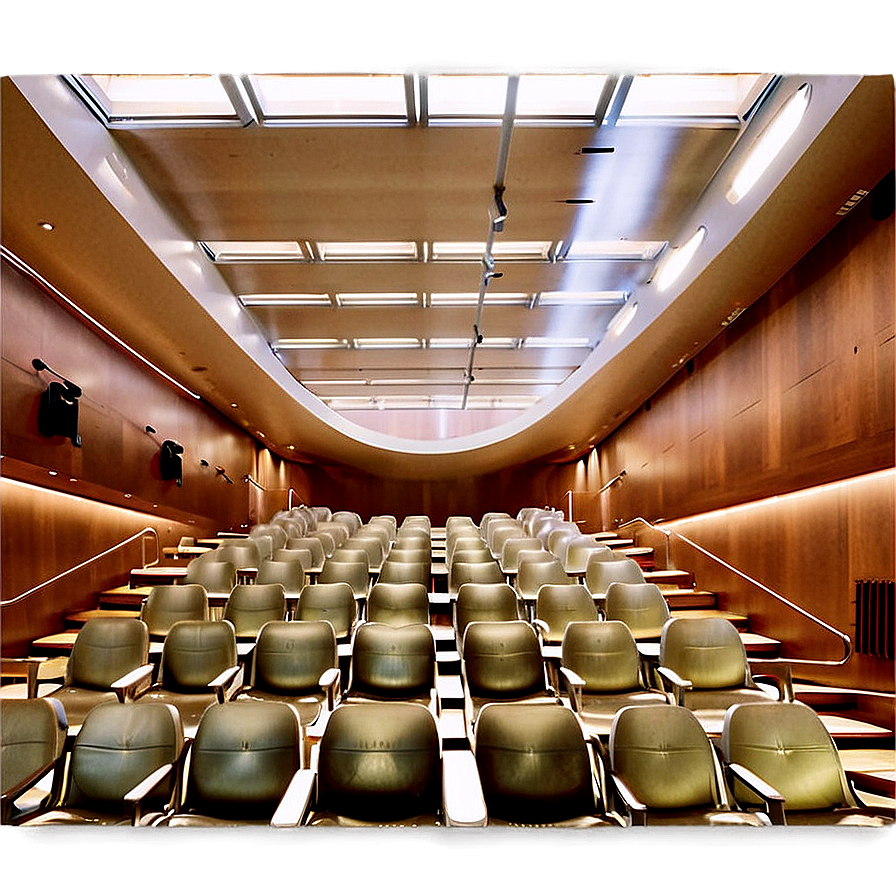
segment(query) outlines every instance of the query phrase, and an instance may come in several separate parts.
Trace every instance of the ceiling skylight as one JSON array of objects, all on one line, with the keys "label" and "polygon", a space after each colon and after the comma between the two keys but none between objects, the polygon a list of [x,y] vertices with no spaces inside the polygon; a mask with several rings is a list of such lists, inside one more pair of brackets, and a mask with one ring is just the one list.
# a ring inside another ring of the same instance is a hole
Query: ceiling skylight
[{"label": "ceiling skylight", "polygon": [[308,75],[300,74],[249,75],[246,80],[257,101],[264,119],[383,119],[408,120],[404,76],[397,74]]},{"label": "ceiling skylight", "polygon": [[418,256],[417,245],[414,241],[338,241],[334,242],[315,242],[316,249],[320,258],[325,261],[373,261],[396,260],[416,260]]},{"label": "ceiling skylight", "polygon": [[[492,256],[497,260],[509,261],[524,260],[548,260],[553,241],[494,241],[492,245]],[[432,246],[432,260],[437,261],[477,261],[482,259],[487,243],[481,242],[433,241]]]},{"label": "ceiling skylight", "polygon": [[537,306],[614,306],[622,303],[626,300],[628,293],[620,291],[575,292],[553,291],[540,293],[537,302]]},{"label": "ceiling skylight", "polygon": [[585,119],[594,118],[603,87],[607,79],[606,75],[590,74],[525,74],[520,76],[516,104],[516,116],[547,119],[561,117]]},{"label": "ceiling skylight", "polygon": [[591,340],[587,337],[559,337],[537,336],[532,336],[524,338],[522,348],[587,348],[591,347]]},{"label": "ceiling skylight", "polygon": [[68,82],[105,117],[107,124],[126,122],[138,123],[163,120],[188,122],[217,121],[237,124],[240,119],[219,77],[211,74],[176,74],[130,75],[93,74],[68,77]]},{"label": "ceiling skylight", "polygon": [[564,257],[567,260],[626,260],[637,261],[654,259],[668,244],[664,241],[636,241],[632,240],[604,241],[577,241],[572,242]]},{"label": "ceiling skylight", "polygon": [[275,341],[271,346],[274,350],[343,348],[348,346],[348,342],[346,339],[334,338],[286,338]]},{"label": "ceiling skylight", "polygon": [[308,257],[300,243],[293,241],[200,241],[200,245],[215,263],[276,262],[307,261]]},{"label": "ceiling skylight", "polygon": [[762,76],[755,74],[652,74],[634,76],[620,115],[620,119],[664,117],[687,118],[695,117],[726,118],[736,118],[747,106]]},{"label": "ceiling skylight", "polygon": [[[478,306],[479,293],[431,293],[429,299],[430,305],[434,307],[453,306]],[[523,293],[498,293],[486,292],[484,299],[485,305],[528,305],[530,300],[529,294]]]},{"label": "ceiling skylight", "polygon": [[430,75],[426,80],[428,117],[462,119],[466,118],[481,119],[502,119],[505,108],[508,80],[506,75]]},{"label": "ceiling skylight", "polygon": [[420,306],[420,300],[417,293],[336,293],[338,305],[345,307],[380,307],[403,306]]},{"label": "ceiling skylight", "polygon": [[359,349],[415,349],[421,347],[421,342],[418,338],[402,337],[379,337],[375,338],[357,338],[353,340],[355,347]]},{"label": "ceiling skylight", "polygon": [[331,307],[332,303],[328,294],[300,294],[248,294],[240,295],[239,299],[245,307],[315,307],[322,306]]}]

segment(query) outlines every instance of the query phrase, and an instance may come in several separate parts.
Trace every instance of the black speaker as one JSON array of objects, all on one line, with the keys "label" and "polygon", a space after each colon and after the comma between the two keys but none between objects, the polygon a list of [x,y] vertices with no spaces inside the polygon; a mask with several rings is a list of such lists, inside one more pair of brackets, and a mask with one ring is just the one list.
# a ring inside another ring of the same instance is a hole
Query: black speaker
[{"label": "black speaker", "polygon": [[889,217],[894,212],[894,171],[892,170],[871,190],[870,205],[870,216],[873,220],[882,221]]},{"label": "black speaker", "polygon": [[79,409],[77,397],[72,389],[66,384],[54,381],[49,384],[47,390],[41,395],[38,420],[39,430],[45,437],[62,436],[68,438],[75,447],[81,447],[82,442],[78,430],[78,415]]},{"label": "black speaker", "polygon": [[171,440],[165,440],[162,445],[160,451],[160,475],[163,480],[175,480],[178,487],[182,487],[182,460],[181,456],[184,451],[184,447]]}]

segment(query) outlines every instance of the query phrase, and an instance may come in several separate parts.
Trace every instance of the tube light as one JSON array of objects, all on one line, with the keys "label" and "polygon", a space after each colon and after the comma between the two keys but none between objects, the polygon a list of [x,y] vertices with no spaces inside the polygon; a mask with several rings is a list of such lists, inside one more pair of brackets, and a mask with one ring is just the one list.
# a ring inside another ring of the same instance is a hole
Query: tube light
[{"label": "tube light", "polygon": [[726,195],[727,202],[735,204],[744,197],[775,158],[798,127],[807,109],[811,93],[811,86],[805,82],[778,111],[754,143],[740,167]]},{"label": "tube light", "polygon": [[292,307],[331,306],[329,295],[325,294],[247,294],[238,296],[241,302],[246,307],[268,306],[275,307]]},{"label": "tube light", "polygon": [[623,306],[613,318],[608,327],[608,331],[618,336],[627,328],[634,318],[639,304],[635,302]]},{"label": "tube light", "polygon": [[667,289],[680,275],[689,263],[704,239],[706,232],[706,227],[701,225],[693,235],[684,244],[673,251],[661,266],[656,277],[656,288],[660,291]]}]

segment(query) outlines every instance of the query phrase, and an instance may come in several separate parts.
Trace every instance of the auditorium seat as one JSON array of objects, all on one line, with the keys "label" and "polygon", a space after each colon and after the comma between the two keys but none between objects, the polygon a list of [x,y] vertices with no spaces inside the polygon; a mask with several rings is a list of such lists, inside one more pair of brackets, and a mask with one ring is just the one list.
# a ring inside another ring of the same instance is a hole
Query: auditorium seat
[{"label": "auditorium seat", "polygon": [[774,686],[760,687],[753,679],[743,643],[734,625],[727,619],[717,617],[679,618],[669,619],[663,629],[660,643],[657,675],[676,703],[691,709],[707,731],[715,735],[721,733],[724,717],[728,707],[736,703],[763,702],[792,699],[792,687],[789,682],[789,667],[781,666],[782,679],[763,674],[762,681],[772,681]]},{"label": "auditorium seat", "polygon": [[740,812],[732,804],[719,761],[707,735],[691,711],[682,706],[659,704],[654,706],[631,706],[621,709],[614,718],[609,737],[608,761],[618,803],[617,810],[627,816],[631,825],[739,825],[762,826],[771,824],[768,817],[758,813]]},{"label": "auditorium seat", "polygon": [[378,622],[395,626],[429,623],[429,600],[427,587],[419,582],[395,583],[379,581],[372,586],[368,600],[367,611],[367,619],[371,622]]},{"label": "auditorium seat", "polygon": [[379,536],[369,535],[355,534],[345,543],[344,547],[353,550],[362,550],[366,555],[366,559],[368,566],[368,571],[372,574],[380,571],[384,558],[383,542]]},{"label": "auditorium seat", "polygon": [[[306,548],[286,548],[276,549],[270,559],[281,562],[286,561],[298,562],[302,567],[303,571],[307,573],[314,565],[314,557],[312,551]],[[323,561],[321,548],[321,566]]]},{"label": "auditorium seat", "polygon": [[336,539],[332,533],[324,530],[316,529],[309,534],[309,537],[316,538],[321,544],[324,552],[325,558],[329,558],[338,545]]},{"label": "auditorium seat", "polygon": [[287,549],[291,550],[296,549],[309,551],[311,554],[311,565],[304,567],[306,573],[319,573],[322,568],[326,558],[321,540],[310,535],[302,538],[290,538],[287,543]]},{"label": "auditorium seat", "polygon": [[668,605],[659,587],[652,583],[628,583],[616,582],[607,587],[604,614],[607,619],[622,621],[628,626],[636,640],[658,640],[662,633],[663,627],[671,616]]},{"label": "auditorium seat", "polygon": [[605,545],[598,544],[594,539],[588,536],[579,536],[566,542],[564,555],[560,558],[565,570],[569,575],[584,576],[591,556],[596,555],[606,560],[613,560],[615,556],[610,548]]},{"label": "auditorium seat", "polygon": [[285,620],[287,602],[283,586],[279,583],[257,584],[235,586],[224,608],[223,618],[232,623],[237,640],[255,640],[261,627],[268,621]]},{"label": "auditorium seat", "polygon": [[454,563],[494,563],[495,561],[489,548],[483,543],[478,546],[465,546],[461,547],[456,544],[454,550],[449,559],[446,555],[447,565],[449,570]]},{"label": "auditorium seat", "polygon": [[516,621],[524,618],[517,593],[508,583],[465,583],[459,587],[456,599],[453,603],[453,621],[459,653],[462,653],[463,637],[468,624],[474,621]]},{"label": "auditorium seat", "polygon": [[69,729],[75,733],[91,709],[100,703],[119,702],[116,686],[124,686],[124,679],[128,676],[134,677],[134,686],[152,673],[148,665],[149,631],[145,621],[132,618],[99,618],[88,619],[78,632],[68,658],[63,686],[47,695],[59,701],[63,708]]},{"label": "auditorium seat", "polygon": [[319,522],[316,530],[316,534],[329,534],[333,539],[335,548],[341,547],[349,537],[351,532],[347,524],[340,522]]},{"label": "auditorium seat", "polygon": [[[237,570],[244,569],[257,569],[262,559],[263,555],[258,543],[251,539],[245,539],[240,543],[223,545],[215,549],[214,553],[216,562],[222,562],[226,561],[232,563]],[[272,550],[266,553],[269,557]]]},{"label": "auditorium seat", "polygon": [[598,783],[593,755],[574,714],[566,707],[558,705],[492,704],[483,707],[476,724],[475,757],[490,826],[518,826],[582,828],[621,824],[621,818],[607,813]]},{"label": "auditorium seat", "polygon": [[159,817],[147,820],[154,826],[173,827],[268,825],[301,765],[302,737],[298,713],[288,703],[242,702],[211,705],[200,721],[185,764],[186,774],[172,810]]},{"label": "auditorium seat", "polygon": [[600,554],[594,554],[589,557],[586,565],[584,582],[595,599],[599,604],[599,608],[603,608],[606,591],[613,582],[626,583],[644,583],[645,581],[641,568],[637,562],[629,558],[620,557],[614,553],[614,560],[604,560]]},{"label": "auditorium seat", "polygon": [[202,585],[209,599],[222,605],[237,582],[236,577],[236,567],[230,561],[218,561],[210,558],[217,552],[213,551],[189,563],[182,584],[195,584]]},{"label": "auditorium seat", "polygon": [[568,625],[562,639],[560,676],[573,708],[587,731],[604,739],[608,736],[616,712],[624,706],[669,703],[667,695],[646,685],[636,642],[627,626],[619,621],[598,621],[594,622],[573,622]]},{"label": "auditorium seat", "polygon": [[505,579],[497,563],[492,560],[485,562],[472,562],[468,563],[455,560],[449,569],[448,576],[448,592],[451,597],[455,597],[459,588],[466,583],[504,583]]},{"label": "auditorium seat", "polygon": [[726,711],[720,743],[731,786],[740,806],[764,810],[776,824],[807,825],[880,826],[894,822],[893,809],[866,807],[856,795],[846,778],[840,756],[831,736],[814,710],[801,703],[745,703],[732,706]]},{"label": "auditorium seat", "polygon": [[24,822],[24,826],[63,825],[131,825],[141,823],[144,814],[160,811],[172,798],[184,745],[184,733],[178,712],[170,705],[137,702],[101,704],[89,712],[69,751],[65,755],[66,773],[60,794],[40,813]]},{"label": "auditorium seat", "polygon": [[67,733],[67,720],[61,702],[52,698],[5,699],[0,706],[0,791],[0,824],[18,824],[40,811],[51,800],[53,783],[62,782],[59,768]]},{"label": "auditorium seat", "polygon": [[338,641],[348,641],[353,633],[357,618],[357,604],[352,587],[346,582],[320,583],[305,585],[300,595],[295,612],[294,619],[302,621],[324,620],[330,623]]},{"label": "auditorium seat", "polygon": [[348,527],[350,536],[354,534],[362,525],[362,520],[359,514],[353,511],[343,510],[333,512],[331,521],[341,523]]},{"label": "auditorium seat", "polygon": [[549,531],[545,545],[548,550],[562,562],[565,557],[567,545],[572,541],[583,536],[577,525],[573,523],[567,523],[560,526],[556,526]]},{"label": "auditorium seat", "polygon": [[518,573],[520,554],[524,552],[535,552],[542,553],[543,546],[537,538],[525,536],[516,536],[504,540],[499,563],[503,573],[508,576],[514,576]]},{"label": "auditorium seat", "polygon": [[[141,606],[140,617],[147,627],[150,639],[158,641],[163,640],[175,622],[185,620],[203,621],[209,619],[209,609],[207,593],[203,585],[197,584],[184,584],[182,585],[164,585],[154,586]],[[234,586],[227,593],[227,597]]]},{"label": "auditorium seat", "polygon": [[[377,578],[377,584],[392,584],[413,583],[422,585],[429,592],[431,577],[431,559],[421,559],[424,554],[394,548],[390,553],[389,558],[385,560]],[[406,556],[413,556],[419,559],[402,559]]]},{"label": "auditorium seat", "polygon": [[537,589],[534,611],[535,619],[541,623],[537,627],[545,644],[561,644],[567,625],[572,622],[598,621],[598,613],[590,593],[584,585],[570,583],[545,583]]},{"label": "auditorium seat", "polygon": [[359,615],[363,615],[363,609],[370,589],[370,576],[366,560],[341,561],[328,558],[318,578],[318,584],[344,583],[350,585],[355,599],[359,606]]},{"label": "auditorium seat", "polygon": [[260,565],[254,581],[256,585],[278,584],[283,587],[288,609],[293,610],[300,594],[307,581],[304,568],[300,562],[295,560],[263,560]]},{"label": "auditorium seat", "polygon": [[547,552],[544,558],[532,556],[535,552],[529,552],[523,551],[521,555],[516,580],[516,590],[531,612],[534,607],[539,589],[546,584],[576,584],[575,579],[568,576],[557,558]]}]

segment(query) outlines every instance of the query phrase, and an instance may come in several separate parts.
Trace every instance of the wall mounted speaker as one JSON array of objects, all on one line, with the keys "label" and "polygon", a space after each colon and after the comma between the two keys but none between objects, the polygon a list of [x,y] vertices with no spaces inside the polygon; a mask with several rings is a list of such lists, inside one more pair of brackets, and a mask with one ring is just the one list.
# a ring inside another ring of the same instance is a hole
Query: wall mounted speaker
[{"label": "wall mounted speaker", "polygon": [[[82,441],[78,431],[78,418],[79,408],[77,396],[67,383],[53,382],[49,384],[47,390],[41,395],[38,420],[39,430],[45,437],[62,436],[68,438],[75,447],[81,447]],[[76,393],[80,395],[80,388]]]},{"label": "wall mounted speaker", "polygon": [[171,440],[165,440],[162,445],[160,451],[160,475],[163,480],[175,480],[178,487],[182,487],[182,460],[181,456],[184,451],[184,447]]}]

